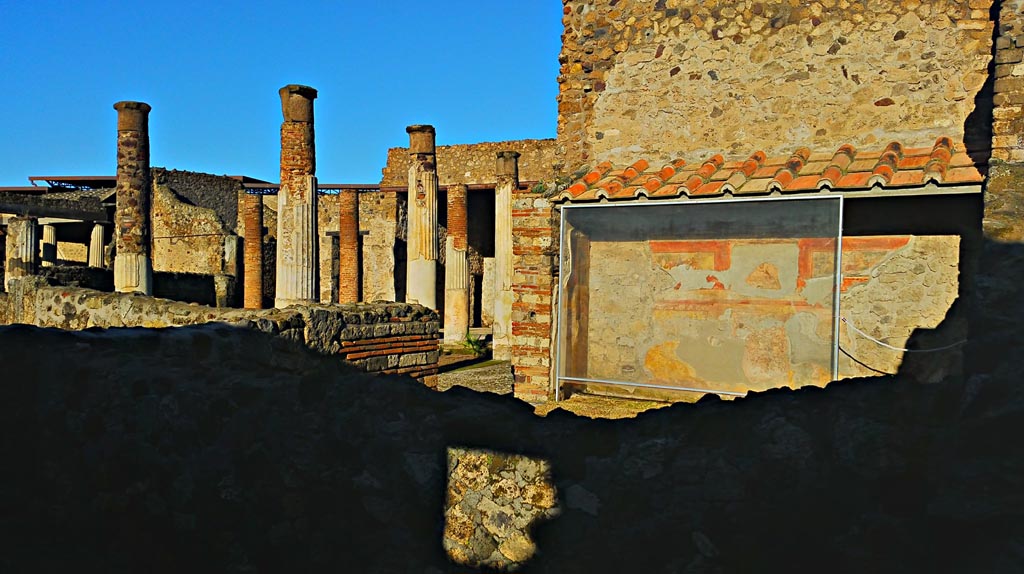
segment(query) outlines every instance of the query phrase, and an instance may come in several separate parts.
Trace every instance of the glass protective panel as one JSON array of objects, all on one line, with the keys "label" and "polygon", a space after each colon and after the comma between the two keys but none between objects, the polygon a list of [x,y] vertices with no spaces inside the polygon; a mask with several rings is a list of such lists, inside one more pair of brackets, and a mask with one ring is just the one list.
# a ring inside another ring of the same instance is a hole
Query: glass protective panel
[{"label": "glass protective panel", "polygon": [[624,205],[565,206],[563,210],[558,361],[560,384],[629,387],[628,392],[642,395],[637,389],[709,391],[732,394],[783,386],[823,385],[833,379],[836,323],[836,292],[842,197],[721,201],[675,203],[647,202]]}]

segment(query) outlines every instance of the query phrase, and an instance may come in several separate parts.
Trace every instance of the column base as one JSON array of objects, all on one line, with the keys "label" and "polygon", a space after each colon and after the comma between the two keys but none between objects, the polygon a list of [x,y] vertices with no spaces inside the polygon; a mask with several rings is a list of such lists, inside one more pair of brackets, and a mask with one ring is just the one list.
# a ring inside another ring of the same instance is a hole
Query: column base
[{"label": "column base", "polygon": [[406,303],[416,303],[437,311],[436,298],[436,272],[437,264],[436,260],[428,260],[421,259],[409,261],[407,265],[407,280]]},{"label": "column base", "polygon": [[125,293],[141,293],[147,295],[152,295],[152,268],[151,261],[148,255],[132,253],[119,253],[115,256],[114,267],[114,275],[115,291]]}]

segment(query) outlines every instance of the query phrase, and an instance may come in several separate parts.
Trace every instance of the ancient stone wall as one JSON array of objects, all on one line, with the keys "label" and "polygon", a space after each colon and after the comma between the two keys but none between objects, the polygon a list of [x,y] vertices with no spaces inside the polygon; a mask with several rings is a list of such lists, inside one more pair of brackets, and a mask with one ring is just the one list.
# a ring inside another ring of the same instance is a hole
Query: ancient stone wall
[{"label": "ancient stone wall", "polygon": [[[396,243],[399,233],[399,196],[393,192],[364,192],[359,194],[359,224],[363,247],[362,292],[364,301],[397,301],[396,285],[404,285],[404,270],[399,267],[398,253],[403,254],[401,259],[404,263],[404,233],[402,246],[396,252]],[[401,281],[396,280],[395,272],[401,272]]]},{"label": "ancient stone wall", "polygon": [[999,23],[995,43],[995,70],[992,124],[992,162],[986,187],[984,230],[987,236],[1004,241],[1024,241],[1024,16],[1024,3],[1020,0],[1002,0],[999,15]]},{"label": "ancient stone wall", "polygon": [[[533,181],[550,180],[556,170],[555,141],[550,139],[529,139],[512,141],[436,146],[438,185],[445,186],[456,183],[473,184],[492,184],[496,181],[495,160],[497,152],[511,150],[520,152],[519,171],[521,181]],[[408,148],[389,148],[381,183],[382,187],[407,186],[410,158]]]},{"label": "ancient stone wall", "polygon": [[[192,204],[177,196],[169,185],[154,180],[151,224],[153,246],[152,250],[153,271],[192,273],[212,275],[227,273],[234,274],[225,263],[225,242],[231,238],[238,239],[233,227],[227,227],[214,209]],[[236,203],[236,215],[230,220],[234,226],[237,219],[237,192],[229,190],[230,194],[223,200]],[[241,262],[241,249],[234,249],[234,256]],[[179,173],[178,178],[186,177]]]},{"label": "ancient stone wall", "polygon": [[406,374],[434,384],[438,358],[439,319],[436,313],[420,306],[401,303],[385,304],[320,305],[296,306],[281,310],[270,309],[260,310],[222,309],[164,299],[103,292],[68,286],[49,286],[38,278],[17,281],[14,289],[0,300],[6,322],[74,330],[91,328],[132,327],[160,328],[218,322],[251,328],[305,344],[309,348],[324,354],[337,355],[367,371]]},{"label": "ancient stone wall", "polygon": [[[319,302],[324,303],[336,302],[338,278],[333,259],[336,255],[334,245],[337,241],[337,235],[339,228],[339,196],[332,194],[320,194],[318,198],[317,212],[318,218],[317,227],[319,235],[318,258],[319,280]],[[333,232],[335,236],[329,236],[327,232]]]},{"label": "ancient stone wall", "polygon": [[[859,147],[881,147],[893,139],[921,146],[944,134],[964,140],[965,124],[988,123],[988,117],[971,117],[975,108],[989,109],[975,99],[986,80],[993,26],[987,0],[946,0],[925,2],[734,0],[710,3],[693,0],[626,1],[564,0],[564,30],[559,79],[558,154],[569,171],[604,160],[625,166],[642,157],[656,164],[680,157],[696,162],[719,152],[749,153],[753,146],[771,155],[789,153],[798,146],[830,149],[847,142]],[[967,141],[968,150],[988,149],[988,141]]]},{"label": "ancient stone wall", "polygon": [[188,204],[212,210],[217,216],[224,227],[235,232],[241,229],[238,225],[238,194],[244,190],[240,181],[230,177],[188,171],[170,170],[163,168],[151,168],[152,179],[159,184],[165,185],[176,195]]}]

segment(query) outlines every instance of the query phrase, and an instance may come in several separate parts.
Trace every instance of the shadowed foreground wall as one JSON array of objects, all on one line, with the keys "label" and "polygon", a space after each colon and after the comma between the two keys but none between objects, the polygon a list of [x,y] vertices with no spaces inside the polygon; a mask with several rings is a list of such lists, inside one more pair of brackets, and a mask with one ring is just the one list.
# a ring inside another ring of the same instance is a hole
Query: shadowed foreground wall
[{"label": "shadowed foreground wall", "polygon": [[[176,572],[202,570],[229,572],[329,571],[396,572],[466,572],[447,563],[442,547],[447,447],[456,446],[518,452],[549,461],[562,513],[533,533],[541,553],[526,569],[531,572],[943,571],[962,572],[1019,572],[1024,561],[1024,447],[1016,439],[1024,428],[1024,391],[1004,347],[1020,327],[1019,281],[979,281],[984,312],[968,353],[975,361],[969,379],[919,387],[891,378],[845,381],[825,389],[779,390],[727,403],[714,401],[668,407],[631,421],[592,421],[557,412],[539,420],[523,402],[458,390],[438,394],[406,378],[374,378],[275,336],[218,324],[172,329],[69,332],[23,326],[0,327],[0,351],[5,369],[0,392],[0,506],[2,571]],[[1018,248],[996,245],[988,254],[1014,269],[1024,269]]]}]

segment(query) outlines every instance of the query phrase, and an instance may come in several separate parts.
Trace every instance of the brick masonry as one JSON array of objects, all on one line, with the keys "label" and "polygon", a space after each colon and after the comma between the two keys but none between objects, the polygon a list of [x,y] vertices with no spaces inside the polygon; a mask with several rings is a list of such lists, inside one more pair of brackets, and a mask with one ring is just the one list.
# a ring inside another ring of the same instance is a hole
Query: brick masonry
[{"label": "brick masonry", "polygon": [[241,194],[244,242],[244,307],[248,309],[259,309],[263,307],[263,203],[262,196],[251,194]]},{"label": "brick masonry", "polygon": [[987,237],[1001,241],[1024,241],[1024,19],[1021,15],[1024,5],[1021,0],[1003,0],[1001,7],[995,45],[995,71],[992,128],[992,157],[987,185],[983,226]]},{"label": "brick masonry", "polygon": [[338,303],[355,303],[360,300],[359,219],[359,193],[355,190],[344,190],[339,193],[338,201],[339,225],[339,254]]},{"label": "brick masonry", "polygon": [[513,253],[512,358],[514,377],[514,394],[518,398],[532,402],[542,402],[548,399],[551,386],[553,352],[552,341],[554,325],[553,314],[557,268],[558,241],[557,236],[557,215],[551,203],[540,195],[524,192],[514,194],[512,207]]}]

